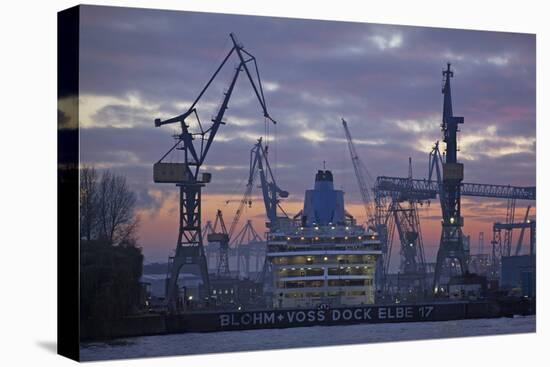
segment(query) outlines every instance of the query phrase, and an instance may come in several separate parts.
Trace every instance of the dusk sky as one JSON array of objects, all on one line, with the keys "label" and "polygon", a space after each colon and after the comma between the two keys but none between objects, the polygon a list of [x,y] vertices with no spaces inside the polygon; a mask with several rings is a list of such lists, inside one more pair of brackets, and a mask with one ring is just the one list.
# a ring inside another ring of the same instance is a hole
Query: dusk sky
[{"label": "dusk sky", "polygon": [[[442,109],[441,70],[451,61],[455,76],[452,80],[454,114],[465,118],[459,137],[459,160],[465,164],[465,182],[535,186],[535,35],[523,34],[229,15],[121,8],[82,6],[81,10],[80,91],[81,162],[128,176],[129,185],[138,194],[138,211],[141,220],[140,240],[147,262],[165,261],[175,248],[177,239],[178,200],[175,186],[152,183],[152,166],[172,145],[176,126],[153,127],[154,118],[166,119],[184,112],[232,46],[229,33],[234,32],[245,48],[257,58],[270,114],[279,124],[270,127],[270,158],[280,186],[291,194],[282,205],[292,215],[302,207],[304,191],[313,185],[315,172],[324,166],[333,171],[337,188],[344,190],[348,211],[363,221],[360,198],[341,123],[342,116],[347,120],[361,158],[372,175],[407,176],[408,156],[413,158],[414,177],[427,177],[428,154],[434,142],[441,139],[440,125]],[[257,139],[265,134],[264,117],[245,75],[241,74],[222,126],[207,158],[204,171],[212,172],[213,179],[203,192],[203,222],[214,217],[217,208],[222,209],[227,223],[231,222],[248,177],[249,151]],[[478,233],[485,231],[485,247],[488,252],[493,221],[504,221],[506,201],[465,198],[463,202],[464,232],[472,236],[472,252],[476,254]],[[237,61],[234,57],[198,106],[202,123],[208,123],[219,105]],[[440,234],[440,206],[434,202],[420,212],[428,261],[433,261]],[[265,212],[256,188],[254,204],[244,214],[245,219],[252,219],[258,232],[264,232]],[[517,220],[523,216],[527,202],[518,202]]]}]

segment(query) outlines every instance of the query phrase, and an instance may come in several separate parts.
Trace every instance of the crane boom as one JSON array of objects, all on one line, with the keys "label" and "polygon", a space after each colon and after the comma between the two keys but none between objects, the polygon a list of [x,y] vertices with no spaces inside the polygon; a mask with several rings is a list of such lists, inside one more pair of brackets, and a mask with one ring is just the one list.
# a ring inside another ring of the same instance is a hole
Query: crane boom
[{"label": "crane boom", "polygon": [[372,202],[367,181],[368,172],[362,161],[360,159],[358,155],[354,144],[346,121],[342,117],[342,122],[344,129],[347,141],[351,159],[354,169],[365,212],[367,221],[373,223],[374,219],[371,209],[371,204]]}]

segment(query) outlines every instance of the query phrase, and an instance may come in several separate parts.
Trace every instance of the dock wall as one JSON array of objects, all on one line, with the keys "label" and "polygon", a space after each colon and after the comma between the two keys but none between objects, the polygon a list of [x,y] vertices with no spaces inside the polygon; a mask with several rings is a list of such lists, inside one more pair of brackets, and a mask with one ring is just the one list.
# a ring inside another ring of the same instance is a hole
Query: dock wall
[{"label": "dock wall", "polygon": [[368,323],[427,322],[466,319],[508,317],[518,314],[534,314],[534,301],[510,301],[506,302],[482,301],[480,302],[454,302],[407,305],[379,305],[356,307],[325,309],[295,309],[236,311],[195,312],[178,315],[149,315],[128,317],[121,320],[110,322],[83,322],[81,326],[81,340],[86,341],[139,336],[191,332],[206,332],[240,330],[297,327],[325,325],[324,326]]}]

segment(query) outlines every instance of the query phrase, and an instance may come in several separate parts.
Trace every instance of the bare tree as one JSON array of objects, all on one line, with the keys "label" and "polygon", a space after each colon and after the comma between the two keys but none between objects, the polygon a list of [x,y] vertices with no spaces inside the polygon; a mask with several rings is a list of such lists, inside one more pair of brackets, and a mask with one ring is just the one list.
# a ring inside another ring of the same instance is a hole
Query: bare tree
[{"label": "bare tree", "polygon": [[85,166],[80,169],[80,235],[90,241],[95,234],[94,232],[97,222],[97,208],[98,204],[97,187],[97,174],[94,168],[89,166]]},{"label": "bare tree", "polygon": [[125,177],[121,175],[115,175],[108,170],[103,172],[100,179],[97,173],[93,167],[85,166],[80,169],[80,219],[81,237],[91,240],[96,239],[102,240],[111,244],[130,243],[135,242],[135,238],[139,221],[135,213],[136,195],[129,189]]},{"label": "bare tree", "polygon": [[138,220],[134,212],[136,200],[135,194],[129,190],[125,176],[115,175],[108,170],[103,172],[99,186],[99,203],[98,207],[99,211],[98,216],[99,223],[98,227],[100,239],[104,239],[111,244],[115,244],[125,241],[131,240],[135,234],[138,224]]}]

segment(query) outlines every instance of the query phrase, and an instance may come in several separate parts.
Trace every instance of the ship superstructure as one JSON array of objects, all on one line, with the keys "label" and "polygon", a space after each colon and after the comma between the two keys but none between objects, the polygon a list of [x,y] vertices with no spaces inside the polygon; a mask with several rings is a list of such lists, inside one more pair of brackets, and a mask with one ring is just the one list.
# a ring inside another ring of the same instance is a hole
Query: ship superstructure
[{"label": "ship superstructure", "polygon": [[332,172],[327,170],[319,170],[316,175],[314,188],[306,191],[303,210],[296,216],[294,225],[268,233],[267,258],[272,270],[272,304],[274,308],[306,307],[373,304],[375,300],[375,275],[377,258],[381,256],[380,243],[376,232],[357,224],[355,219],[345,211],[343,191],[334,189],[334,185]]}]

